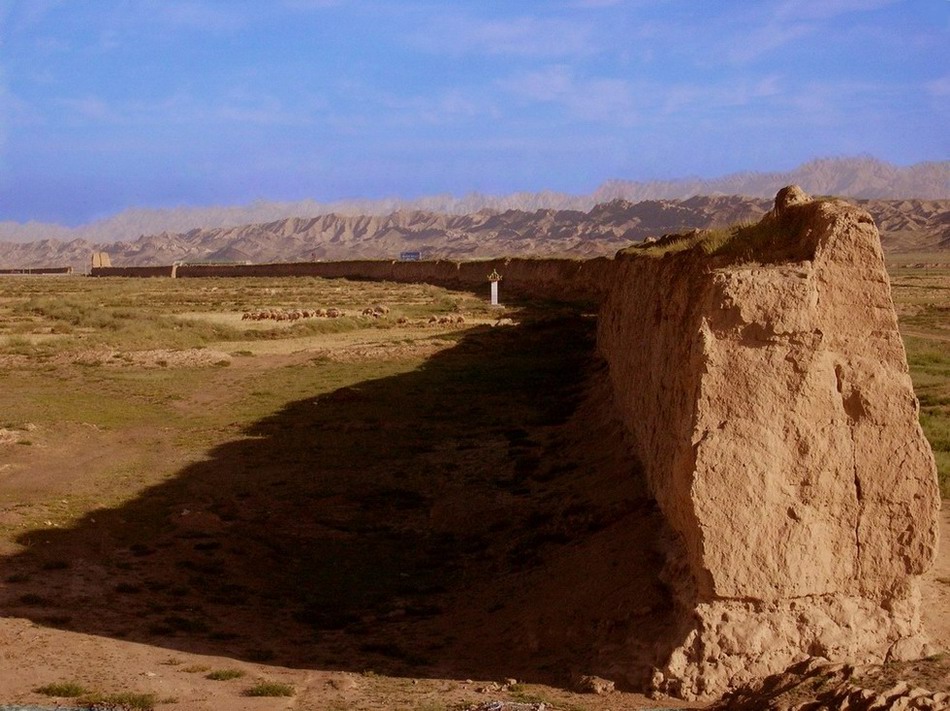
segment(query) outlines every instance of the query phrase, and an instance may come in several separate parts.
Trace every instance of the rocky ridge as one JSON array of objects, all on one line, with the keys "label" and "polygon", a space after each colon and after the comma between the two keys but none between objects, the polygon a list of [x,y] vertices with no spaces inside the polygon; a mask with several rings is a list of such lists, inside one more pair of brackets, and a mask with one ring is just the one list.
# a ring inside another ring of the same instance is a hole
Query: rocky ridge
[{"label": "rocky ridge", "polygon": [[[188,262],[251,262],[256,263],[360,259],[394,259],[403,251],[421,251],[426,258],[466,259],[510,255],[593,257],[610,255],[630,243],[665,234],[757,221],[771,206],[767,200],[729,196],[633,202],[619,199],[597,205],[587,211],[542,209],[532,212],[509,210],[502,212],[487,210],[461,215],[419,211],[399,211],[385,216],[328,214],[310,218],[294,217],[266,223],[143,236],[131,242],[94,243],[82,238],[64,242],[52,239],[23,243],[0,243],[0,268],[20,268],[69,265],[79,272],[87,271],[91,252],[108,251],[115,266],[144,266]],[[885,248],[930,250],[950,248],[950,201],[905,200],[895,201],[872,200],[857,202],[870,212],[881,228]]]},{"label": "rocky ridge", "polygon": [[0,222],[0,242],[26,242],[55,239],[65,242],[82,239],[92,243],[103,243],[129,239],[133,235],[173,234],[186,232],[196,228],[213,228],[270,223],[289,218],[333,214],[347,216],[371,215],[384,216],[400,211],[419,211],[453,215],[470,214],[485,210],[493,212],[551,210],[587,211],[597,204],[619,199],[635,202],[654,200],[684,200],[697,196],[741,195],[769,199],[784,185],[794,183],[815,194],[832,194],[857,199],[892,199],[915,198],[930,200],[950,200],[950,161],[926,162],[900,167],[866,156],[815,159],[787,172],[741,172],[710,179],[693,178],[649,181],[609,180],[585,196],[551,191],[521,192],[505,195],[468,194],[464,196],[437,195],[414,198],[355,199],[321,203],[311,199],[294,202],[256,201],[248,205],[164,208],[133,208],[89,224],[71,228],[56,224]]}]

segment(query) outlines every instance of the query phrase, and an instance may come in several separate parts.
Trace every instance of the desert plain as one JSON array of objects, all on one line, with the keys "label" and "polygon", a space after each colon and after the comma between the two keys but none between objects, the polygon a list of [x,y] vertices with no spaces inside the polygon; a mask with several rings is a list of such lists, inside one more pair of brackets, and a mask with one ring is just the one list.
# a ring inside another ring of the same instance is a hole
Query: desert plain
[{"label": "desert plain", "polygon": [[[586,639],[565,639],[527,653],[512,651],[509,642],[525,615],[541,621],[574,614],[603,627],[634,589],[644,636],[659,635],[670,610],[657,583],[657,560],[625,556],[624,543],[649,540],[655,512],[642,480],[630,474],[619,427],[590,410],[588,396],[602,366],[594,352],[594,305],[521,300],[493,310],[483,293],[453,292],[433,286],[306,278],[156,279],[14,276],[0,278],[0,704],[64,705],[99,702],[122,708],[190,709],[391,709],[447,711],[499,700],[573,711],[648,708],[701,708],[704,704],[644,696],[624,687],[603,696],[576,690],[578,677],[597,674],[603,656],[585,655]],[[950,264],[891,256],[888,270],[923,427],[934,451],[944,500],[950,492]],[[950,650],[950,557],[945,544],[923,585],[925,623],[936,649]],[[944,650],[921,660],[876,667],[868,686],[906,683],[933,691],[950,691],[950,658]],[[346,313],[338,319],[246,320],[244,314],[263,309],[290,311],[334,307]],[[587,589],[593,579],[616,580],[624,600]],[[945,504],[939,515],[943,541],[950,535],[950,512]],[[385,305],[377,317],[360,312]]]}]

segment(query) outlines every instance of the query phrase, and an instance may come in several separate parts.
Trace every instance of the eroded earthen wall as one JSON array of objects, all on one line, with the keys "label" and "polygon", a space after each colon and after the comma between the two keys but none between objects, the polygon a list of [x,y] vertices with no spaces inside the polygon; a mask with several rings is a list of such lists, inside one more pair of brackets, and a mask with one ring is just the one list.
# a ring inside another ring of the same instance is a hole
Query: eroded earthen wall
[{"label": "eroded earthen wall", "polygon": [[174,267],[170,265],[166,266],[119,267],[91,267],[90,276],[97,277],[140,277],[144,278],[161,277],[170,277],[174,276]]},{"label": "eroded earthen wall", "polygon": [[681,569],[690,572],[679,593],[680,604],[694,615],[695,626],[654,677],[657,687],[686,697],[714,695],[737,683],[782,669],[803,653],[850,660],[920,655],[922,647],[916,578],[930,566],[935,551],[938,498],[933,458],[920,426],[876,229],[867,213],[839,201],[810,202],[797,193],[782,193],[770,217],[771,228],[807,258],[774,262],[767,251],[753,263],[686,252],[655,259],[621,257],[615,282],[602,308],[598,338],[628,430],[633,434],[660,507],[683,543]]},{"label": "eroded earthen wall", "polygon": [[502,293],[544,298],[600,299],[609,286],[615,262],[605,258],[586,260],[505,258],[464,262],[444,260],[419,262],[379,260],[298,263],[207,265],[181,265],[174,267],[100,267],[92,269],[92,276],[176,276],[180,278],[217,277],[314,277],[426,283],[453,288],[488,290],[488,275],[495,269],[503,275]]},{"label": "eroded earthen wall", "polygon": [[933,457],[921,430],[876,228],[867,213],[841,201],[810,201],[798,191],[785,189],[765,221],[773,241],[750,260],[685,251],[657,258],[625,256],[587,261],[512,259],[471,262],[322,262],[307,264],[179,266],[177,276],[315,276],[431,283],[454,288],[487,289],[487,276],[493,269],[503,274],[502,294],[601,299],[597,347],[607,363],[614,396],[659,506],[680,545],[667,562],[668,579],[686,621],[656,669],[653,681],[657,689],[685,697],[714,696],[750,678],[776,672],[805,654],[840,660],[879,660],[920,655],[924,649],[916,579],[934,560],[938,497]]}]

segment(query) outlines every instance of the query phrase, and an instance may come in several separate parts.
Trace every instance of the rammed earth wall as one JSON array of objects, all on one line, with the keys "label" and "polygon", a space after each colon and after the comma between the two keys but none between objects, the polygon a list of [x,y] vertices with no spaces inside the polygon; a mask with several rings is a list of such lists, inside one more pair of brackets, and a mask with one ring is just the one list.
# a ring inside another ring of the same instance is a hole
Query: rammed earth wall
[{"label": "rammed earth wall", "polygon": [[[860,661],[919,656],[926,648],[919,617],[918,577],[932,564],[936,548],[939,499],[933,456],[921,430],[876,228],[867,212],[840,201],[812,201],[793,188],[783,190],[762,225],[779,239],[744,259],[690,249],[654,257],[635,254],[587,261],[512,259],[471,262],[343,262],[303,264],[178,266],[177,276],[311,276],[434,283],[452,288],[487,288],[487,275],[495,268],[503,275],[502,294],[599,299],[598,349],[607,363],[615,400],[664,516],[681,544],[681,553],[672,553],[667,567],[687,628],[652,678],[656,689],[688,698],[715,696],[752,678],[779,671],[804,654]],[[93,269],[94,275],[137,275],[139,269]]]},{"label": "rammed earth wall", "polygon": [[659,688],[684,696],[711,696],[744,680],[783,668],[801,654],[856,660],[920,655],[925,646],[920,627],[917,577],[931,565],[936,549],[939,499],[933,456],[918,424],[918,413],[876,229],[866,212],[837,201],[808,201],[801,193],[783,191],[765,224],[782,238],[781,252],[799,257],[792,261],[761,253],[753,263],[688,251],[659,259],[623,258],[602,308],[598,337],[627,429],[632,433],[659,505],[684,544],[684,565],[694,587],[681,589],[681,604],[693,612],[696,626],[653,679]]},{"label": "rammed earth wall", "polygon": [[92,269],[91,277],[169,277],[188,278],[211,277],[287,277],[292,276],[428,283],[449,288],[488,289],[488,276],[495,268],[504,275],[503,292],[545,298],[602,298],[610,284],[610,277],[616,266],[614,260],[605,258],[587,260],[505,258],[501,259],[460,262],[446,260],[411,262],[383,260],[360,260],[335,262],[205,265],[187,265],[155,267],[100,267]]}]

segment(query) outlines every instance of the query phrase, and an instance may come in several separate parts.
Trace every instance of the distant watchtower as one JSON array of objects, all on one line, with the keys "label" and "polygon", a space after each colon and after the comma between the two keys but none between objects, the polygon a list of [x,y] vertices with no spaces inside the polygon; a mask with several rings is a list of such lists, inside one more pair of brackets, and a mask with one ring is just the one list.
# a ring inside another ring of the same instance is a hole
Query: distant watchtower
[{"label": "distant watchtower", "polygon": [[91,256],[91,268],[111,267],[111,260],[109,254],[105,252],[93,252]]},{"label": "distant watchtower", "polygon": [[491,284],[491,306],[500,306],[499,301],[499,282],[501,281],[502,277],[495,268],[487,277]]}]

